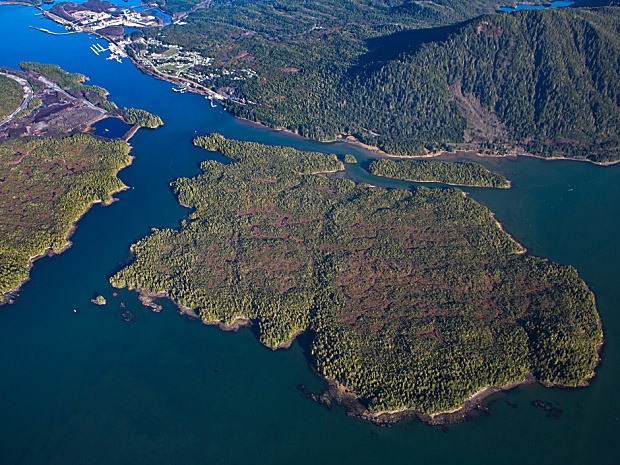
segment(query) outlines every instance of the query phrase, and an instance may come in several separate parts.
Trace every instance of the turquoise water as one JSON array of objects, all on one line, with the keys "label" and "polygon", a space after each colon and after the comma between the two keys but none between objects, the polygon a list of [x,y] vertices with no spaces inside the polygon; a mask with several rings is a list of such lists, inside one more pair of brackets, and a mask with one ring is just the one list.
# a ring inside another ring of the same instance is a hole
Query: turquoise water
[{"label": "turquoise water", "polygon": [[[369,153],[343,143],[321,144],[235,120],[198,95],[173,93],[170,85],[140,73],[126,60],[121,64],[93,54],[89,49],[94,40],[86,35],[52,36],[27,28],[33,24],[51,29],[49,22],[35,15],[36,10],[19,6],[1,6],[1,43],[18,44],[0,49],[0,65],[15,67],[20,60],[54,62],[73,72],[81,72],[111,92],[111,99],[121,105],[143,108],[161,116],[166,124],[156,131],[141,131],[132,139],[134,163],[119,175],[130,188],[116,196],[120,200],[107,207],[96,206],[80,221],[70,249],[58,256],[37,261],[15,304],[0,308],[0,465],[12,464],[318,464],[432,463],[445,464],[525,464],[539,462],[570,464],[615,464],[620,450],[620,399],[616,391],[620,381],[620,247],[616,244],[620,225],[620,166],[605,168],[578,162],[526,159],[482,159],[483,164],[508,176],[515,186],[509,190],[468,189],[470,195],[489,206],[511,234],[535,254],[575,266],[596,293],[606,335],[602,364],[592,385],[586,389],[564,390],[529,386],[498,396],[490,402],[492,416],[478,415],[471,422],[450,426],[447,432],[412,421],[384,429],[347,416],[339,407],[328,410],[305,398],[296,388],[300,382],[317,391],[322,385],[309,368],[298,343],[289,350],[273,352],[260,346],[251,332],[226,333],[179,316],[170,304],[159,315],[143,308],[133,293],[123,290],[116,298],[106,279],[129,260],[129,245],[156,227],[177,227],[189,211],[178,205],[167,184],[178,177],[197,174],[199,162],[210,155],[190,145],[194,135],[217,131],[229,137],[358,156],[361,165],[348,167],[352,178],[389,186],[407,187],[411,184],[378,180],[363,171]],[[550,418],[529,403],[536,398],[553,403],[563,411],[559,418]],[[137,318],[131,324],[121,320],[121,301]],[[98,292],[109,300],[103,308],[88,302]]]}]

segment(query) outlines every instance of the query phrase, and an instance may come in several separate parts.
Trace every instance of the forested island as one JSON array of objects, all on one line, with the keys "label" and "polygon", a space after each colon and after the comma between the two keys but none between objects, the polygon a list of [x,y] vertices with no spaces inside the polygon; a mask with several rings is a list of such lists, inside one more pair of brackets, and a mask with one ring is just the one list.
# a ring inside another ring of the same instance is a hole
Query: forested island
[{"label": "forested island", "polygon": [[492,172],[481,165],[476,163],[456,163],[432,160],[401,160],[397,161],[385,159],[373,160],[369,167],[369,172],[374,175],[404,180],[424,182],[438,182],[452,185],[503,188],[509,188],[510,184],[507,179],[500,175]]},{"label": "forested island", "polygon": [[32,261],[39,256],[61,252],[67,246],[76,221],[96,202],[110,203],[113,199],[112,194],[127,187],[117,177],[117,172],[131,163],[130,146],[125,140],[108,140],[83,133],[93,123],[105,117],[123,116],[132,124],[155,127],[162,123],[161,119],[142,110],[132,109],[121,109],[107,99],[108,92],[99,86],[85,85],[86,76],[78,73],[69,73],[54,65],[34,63],[21,63],[22,71],[4,69],[0,75],[0,107],[7,116],[0,120],[0,259],[0,304],[11,300],[12,294],[28,276]]},{"label": "forested island", "polygon": [[[414,155],[434,151],[464,149],[503,154],[519,153],[544,157],[585,159],[602,164],[619,160],[620,107],[617,90],[620,86],[619,41],[620,8],[615,6],[594,8],[564,8],[489,15],[470,20],[474,16],[500,6],[493,2],[480,2],[471,7],[460,2],[392,2],[388,1],[308,2],[260,1],[215,2],[184,17],[185,24],[173,24],[161,30],[140,30],[133,37],[162,40],[165,47],[179,45],[209,58],[209,65],[200,70],[200,86],[217,92],[235,115],[273,127],[289,129],[304,136],[326,141],[349,135],[362,142],[394,154]],[[186,1],[162,1],[163,7],[177,12],[195,3]]]},{"label": "forested island", "polygon": [[233,164],[203,161],[199,177],[178,179],[172,186],[181,203],[194,210],[179,230],[157,230],[131,247],[134,261],[111,278],[114,287],[135,289],[146,296],[167,296],[180,307],[194,310],[204,322],[230,327],[252,322],[262,343],[273,348],[286,347],[303,332],[312,366],[329,381],[335,397],[349,399],[347,404],[358,415],[378,422],[416,411],[424,420],[437,421],[437,414],[461,408],[471,396],[488,387],[522,382],[532,376],[545,385],[582,386],[593,376],[603,336],[593,295],[574,268],[529,255],[497,223],[490,211],[455,189],[386,190],[322,175],[344,168],[334,155],[303,152],[290,148],[227,140],[217,134],[196,139],[194,144],[232,159]]},{"label": "forested island", "polygon": [[163,121],[160,117],[152,114],[144,110],[132,108],[127,108],[120,111],[119,113],[122,117],[123,120],[129,124],[134,125],[136,124],[140,126],[153,129],[163,125]]}]

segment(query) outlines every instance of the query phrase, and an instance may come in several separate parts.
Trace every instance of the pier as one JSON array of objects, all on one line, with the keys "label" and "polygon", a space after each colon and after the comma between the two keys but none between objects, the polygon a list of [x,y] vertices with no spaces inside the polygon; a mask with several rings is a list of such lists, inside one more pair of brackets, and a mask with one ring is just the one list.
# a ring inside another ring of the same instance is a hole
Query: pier
[{"label": "pier", "polygon": [[102,52],[104,52],[110,49],[110,47],[104,47],[100,44],[98,43],[96,43],[92,45],[91,44],[90,49],[97,55],[98,55]]},{"label": "pier", "polygon": [[59,32],[55,32],[44,28],[33,26],[29,26],[29,28],[33,29],[49,34],[58,36],[74,34],[77,31]]}]

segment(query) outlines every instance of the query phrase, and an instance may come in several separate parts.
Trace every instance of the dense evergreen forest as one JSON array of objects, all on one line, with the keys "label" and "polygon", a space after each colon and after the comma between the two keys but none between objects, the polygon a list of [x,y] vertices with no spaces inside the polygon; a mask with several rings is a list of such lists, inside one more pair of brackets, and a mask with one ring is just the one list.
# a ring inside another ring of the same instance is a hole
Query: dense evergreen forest
[{"label": "dense evergreen forest", "polygon": [[71,73],[64,70],[57,65],[53,64],[46,64],[34,62],[20,62],[19,65],[24,71],[33,71],[46,77],[68,93],[77,98],[84,98],[95,105],[99,105],[108,110],[116,109],[116,105],[107,101],[108,91],[99,86],[83,84],[89,79],[81,73]]},{"label": "dense evergreen forest", "polygon": [[[485,17],[465,27],[448,42],[423,47],[418,53],[392,61],[376,70],[367,70],[356,76],[350,96],[358,100],[350,107],[358,110],[348,118],[378,132],[377,142],[387,150],[397,152],[416,150],[415,143],[433,148],[451,142],[470,142],[472,147],[500,151],[523,150],[537,155],[586,158],[600,163],[619,159],[620,107],[620,8],[605,8],[597,10],[568,9],[531,11]],[[440,131],[432,125],[440,121]],[[435,117],[424,117],[435,112]]]},{"label": "dense evergreen forest", "polygon": [[[427,22],[431,20],[440,20],[447,22],[454,18],[461,19],[495,11],[500,6],[511,3],[504,0],[473,0],[466,2],[459,0],[439,0],[432,2],[424,2],[413,0],[342,0],[338,2],[323,0],[212,0],[208,2],[201,0],[154,0],[163,10],[175,13],[186,12],[200,4],[208,4],[208,8],[214,9],[218,15],[224,15],[234,10],[239,11],[238,18],[251,17],[257,12],[271,16],[281,16],[281,21],[291,23],[297,21],[303,21],[316,17],[329,19],[333,21],[348,20],[373,19],[390,15],[400,15],[417,18],[419,22]],[[542,0],[533,0],[531,4],[543,4]],[[300,18],[293,18],[295,13],[300,13]]]},{"label": "dense evergreen forest", "polygon": [[439,3],[373,1],[349,2],[253,1],[222,2],[193,13],[185,19],[189,24],[168,26],[160,39],[188,47],[215,58],[214,67],[256,69],[258,76],[244,80],[232,80],[224,74],[212,82],[212,86],[236,98],[227,105],[236,115],[275,127],[286,127],[308,137],[325,140],[347,134],[392,153],[413,154],[443,149],[462,148],[496,152],[524,152],[546,157],[586,158],[600,163],[619,159],[620,107],[620,67],[620,8],[566,8],[488,15],[460,25],[452,25],[484,11],[490,5],[483,2],[466,14],[467,2],[451,2],[448,16],[429,14]]},{"label": "dense evergreen forest", "polygon": [[57,65],[32,62],[21,62],[20,67],[25,71],[33,71],[42,75],[52,81],[72,96],[76,98],[84,99],[91,103],[100,107],[109,112],[109,116],[119,116],[126,122],[131,125],[138,124],[142,127],[151,128],[156,128],[163,124],[161,118],[142,109],[128,108],[119,109],[117,105],[113,102],[108,100],[108,91],[100,86],[83,84],[88,81],[88,77],[80,73],[71,73],[64,70]]},{"label": "dense evergreen forest", "polygon": [[125,122],[132,125],[137,124],[143,127],[149,128],[153,129],[163,125],[162,119],[158,116],[152,114],[144,110],[132,108],[125,108],[119,112]]},{"label": "dense evergreen forest", "polygon": [[14,80],[0,74],[0,121],[17,109],[22,102],[24,95],[21,85]]},{"label": "dense evergreen forest", "polygon": [[478,163],[455,163],[433,160],[402,160],[398,161],[383,159],[372,161],[369,167],[370,173],[374,175],[404,180],[428,182],[436,182],[464,186],[506,188],[511,185],[506,178],[490,171]]},{"label": "dense evergreen forest", "polygon": [[307,333],[312,362],[319,372],[355,393],[369,414],[403,408],[433,413],[461,406],[466,398],[483,387],[523,380],[529,372],[542,382],[573,386],[581,385],[593,376],[602,335],[593,295],[573,268],[530,256],[499,227],[489,210],[454,189],[387,190],[319,174],[343,168],[334,155],[300,152],[291,148],[233,141],[214,135],[195,139],[195,145],[218,152],[235,161],[226,165],[213,161],[203,161],[199,177],[179,179],[172,185],[181,203],[194,210],[179,230],[157,230],[131,247],[134,261],[110,279],[113,286],[135,289],[148,294],[166,295],[179,305],[194,308],[204,321],[233,324],[241,318],[251,318],[262,343],[274,348],[285,345],[299,333]]},{"label": "dense evergreen forest", "polygon": [[0,257],[0,298],[28,277],[29,259],[48,251],[59,252],[67,243],[67,237],[75,221],[96,201],[107,202],[111,200],[111,193],[125,187],[115,174],[130,163],[129,145],[121,141],[102,141],[85,134],[78,134],[70,137],[56,138],[26,138],[10,139],[0,143]]}]

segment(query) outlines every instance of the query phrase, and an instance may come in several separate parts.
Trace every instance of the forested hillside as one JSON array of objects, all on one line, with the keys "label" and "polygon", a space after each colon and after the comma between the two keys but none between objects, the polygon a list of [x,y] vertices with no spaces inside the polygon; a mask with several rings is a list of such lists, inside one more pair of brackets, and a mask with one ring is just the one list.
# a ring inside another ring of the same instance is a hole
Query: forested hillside
[{"label": "forested hillside", "polygon": [[[341,133],[348,133],[390,152],[403,154],[448,147],[455,143],[467,143],[459,147],[503,152],[521,150],[538,155],[586,158],[600,163],[619,159],[620,107],[620,9],[611,7],[596,10],[572,9],[533,11],[488,16],[465,26],[448,41],[426,44],[413,54],[406,52],[412,45],[405,42],[402,56],[384,63],[362,58],[340,81],[332,99],[325,95],[319,98],[320,105],[312,110],[288,102],[278,105],[258,80],[242,87],[249,99],[262,103],[266,97],[269,105],[240,106],[235,109],[242,116],[288,126],[312,137],[334,137]],[[406,39],[406,35],[396,34],[396,38]]]},{"label": "forested hillside", "polygon": [[433,147],[450,142],[470,142],[474,148],[480,147],[503,151],[521,147],[528,152],[544,156],[584,157],[602,163],[620,158],[619,142],[620,124],[620,8],[604,8],[599,10],[569,9],[535,11],[490,16],[471,23],[446,43],[426,45],[417,53],[389,63],[377,70],[362,71],[356,75],[349,94],[354,101],[348,119],[379,134],[376,142],[390,152],[409,152],[422,145]]},{"label": "forested hillside", "polygon": [[[343,0],[339,1],[321,0],[214,0],[206,2],[202,0],[156,0],[155,2],[164,10],[176,13],[189,11],[202,3],[206,8],[223,9],[227,11],[237,10],[239,18],[251,16],[251,13],[259,11],[276,13],[283,12],[292,17],[291,13],[301,12],[303,17],[308,18],[318,13],[324,17],[341,18],[345,19],[353,15],[357,19],[363,15],[368,18],[380,14],[395,14],[402,13],[425,20],[442,18],[444,22],[452,18],[462,19],[493,11],[499,6],[511,4],[508,0],[473,0],[469,1],[455,0],[420,1],[416,0]],[[542,0],[533,0],[531,4],[543,4]]]},{"label": "forested hillside", "polygon": [[24,97],[24,93],[20,84],[6,76],[0,75],[0,120],[9,115],[19,107]]},{"label": "forested hillside", "polygon": [[228,140],[215,135],[196,139],[196,144],[209,150],[215,150],[236,161],[228,165],[206,160],[200,176],[176,180],[174,187],[181,203],[195,210],[179,230],[156,230],[132,247],[134,261],[110,279],[113,285],[168,296],[177,304],[195,309],[204,321],[230,324],[251,318],[262,343],[274,347],[285,345],[300,332],[307,332],[313,363],[320,373],[355,393],[369,413],[406,408],[433,413],[461,406],[466,398],[483,387],[521,381],[531,372],[541,381],[571,386],[580,385],[593,375],[602,338],[593,295],[573,268],[526,255],[521,247],[500,229],[489,210],[454,189],[387,190],[314,174],[343,168],[335,156]]},{"label": "forested hillside", "polygon": [[[330,139],[348,128],[346,111],[347,101],[342,98],[342,82],[347,82],[349,69],[369,49],[366,41],[380,38],[399,31],[448,25],[492,11],[504,3],[497,0],[418,2],[406,0],[326,0],[269,0],[261,1],[245,0],[227,1],[217,0],[183,18],[187,24],[169,25],[161,35],[159,29],[138,31],[135,36],[147,35],[200,52],[205,56],[214,58],[213,68],[218,76],[208,84],[224,93],[260,104],[230,108],[237,114],[248,119],[258,120],[272,127],[287,127],[311,138]],[[161,0],[160,4],[169,11],[186,11],[199,2],[195,0]],[[226,70],[250,68],[258,72],[258,78],[245,81],[236,80]],[[421,40],[432,40],[435,36],[431,35]]]},{"label": "forested hillside", "polygon": [[[329,139],[349,129],[347,108],[351,103],[344,94],[343,82],[347,84],[359,59],[384,60],[394,49],[394,44],[383,42],[382,38],[414,29],[450,25],[494,10],[504,3],[498,0],[418,2],[398,0],[345,1],[323,0],[252,1],[248,0],[226,1],[217,0],[183,18],[184,24],[174,24],[163,29],[147,29],[135,32],[134,37],[149,36],[168,43],[180,45],[214,59],[212,68],[201,71],[218,75],[213,80],[203,83],[241,100],[248,100],[259,105],[240,105],[230,108],[239,115],[275,127],[287,127],[312,138]],[[447,36],[451,28],[427,30],[415,37],[415,45]],[[161,0],[160,4],[167,10],[178,12],[192,8],[198,1]],[[249,68],[258,72],[258,77],[240,81],[231,70]],[[396,42],[399,48],[405,43],[399,37]],[[353,122],[351,129],[359,126]]]},{"label": "forested hillside", "polygon": [[[235,98],[227,104],[234,114],[275,127],[285,127],[312,138],[331,139],[346,134],[393,153],[406,154],[455,147],[497,152],[527,152],[542,156],[585,158],[602,163],[619,159],[620,103],[620,7],[550,9],[484,16],[467,23],[450,25],[489,9],[490,3],[482,2],[467,14],[463,2],[451,2],[447,9],[436,3],[373,1],[365,4],[352,0],[345,2],[251,1],[217,2],[186,17],[188,24],[166,27],[163,40],[184,45],[214,58],[214,67],[255,69],[258,76],[239,80],[224,73],[211,82],[212,87]],[[429,9],[441,9],[442,15],[429,14]]]}]

